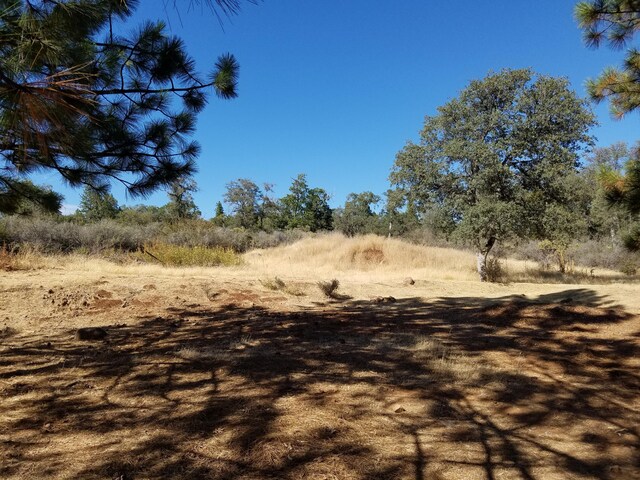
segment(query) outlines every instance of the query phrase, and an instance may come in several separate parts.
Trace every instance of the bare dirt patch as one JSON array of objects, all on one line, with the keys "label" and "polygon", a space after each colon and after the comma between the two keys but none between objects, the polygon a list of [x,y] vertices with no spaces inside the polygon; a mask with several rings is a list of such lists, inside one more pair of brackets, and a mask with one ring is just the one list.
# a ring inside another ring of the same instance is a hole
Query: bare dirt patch
[{"label": "bare dirt patch", "polygon": [[[17,479],[367,479],[639,479],[640,449],[640,320],[636,306],[637,286],[488,286],[417,278],[411,286],[367,273],[368,282],[355,274],[339,284],[345,297],[326,299],[314,282],[282,277],[287,284],[295,280],[303,293],[297,296],[267,289],[252,275],[236,270],[210,270],[195,278],[172,270],[152,276],[133,268],[126,272],[89,274],[69,271],[10,272],[0,279],[0,478]],[[77,339],[78,328],[101,328],[107,335],[87,340]]]}]

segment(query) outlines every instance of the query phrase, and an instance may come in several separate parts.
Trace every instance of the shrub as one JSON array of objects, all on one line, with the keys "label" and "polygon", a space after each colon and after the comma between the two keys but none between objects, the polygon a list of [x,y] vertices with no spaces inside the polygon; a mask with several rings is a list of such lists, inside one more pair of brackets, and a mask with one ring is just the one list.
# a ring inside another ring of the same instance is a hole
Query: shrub
[{"label": "shrub", "polygon": [[494,256],[488,258],[486,263],[486,267],[487,281],[495,283],[499,283],[504,281],[506,276],[502,264],[498,258]]},{"label": "shrub", "polygon": [[339,287],[339,282],[337,279],[333,279],[330,281],[319,281],[317,284],[322,293],[326,296],[331,298],[335,297],[337,288]]},{"label": "shrub", "polygon": [[146,244],[157,243],[169,244],[182,247],[202,247],[227,249],[237,252],[244,252],[252,248],[264,248],[273,247],[286,243],[292,243],[306,235],[301,231],[252,232],[248,230],[217,227],[204,220],[194,220],[169,223],[150,222],[138,225],[107,219],[94,223],[80,224],[58,218],[32,218],[16,216],[0,218],[0,243],[6,243],[10,248],[30,246],[44,253],[69,253],[75,251],[86,253],[99,253],[107,250],[134,251]]},{"label": "shrub", "polygon": [[266,288],[270,290],[281,290],[285,289],[286,285],[284,281],[282,281],[279,277],[275,276],[273,280],[269,279],[261,281],[261,284]]},{"label": "shrub", "polygon": [[633,276],[636,275],[638,269],[636,264],[631,262],[627,263],[626,263],[620,267],[620,272],[624,274],[629,276]]}]

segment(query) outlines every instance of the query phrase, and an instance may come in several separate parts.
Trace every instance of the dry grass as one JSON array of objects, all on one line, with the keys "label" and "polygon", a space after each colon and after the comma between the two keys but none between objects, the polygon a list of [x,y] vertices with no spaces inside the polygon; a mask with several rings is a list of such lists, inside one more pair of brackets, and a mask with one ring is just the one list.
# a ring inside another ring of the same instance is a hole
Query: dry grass
[{"label": "dry grass", "polygon": [[[633,478],[638,462],[638,380],[640,295],[636,284],[577,287],[536,284],[482,284],[475,279],[473,255],[453,250],[424,248],[378,237],[348,238],[332,235],[281,248],[248,253],[244,264],[227,267],[170,267],[84,256],[42,257],[46,270],[9,272],[0,277],[0,478],[97,479],[113,478],[246,480],[251,479],[315,480],[523,478],[553,480]],[[316,283],[335,276],[350,296],[328,300]],[[79,327],[101,327],[109,333],[104,341],[81,341],[73,335]],[[307,291],[305,297],[282,295],[298,288]],[[416,283],[403,281],[409,274]]]},{"label": "dry grass", "polygon": [[244,255],[247,262],[260,268],[281,270],[283,265],[295,269],[295,274],[303,269],[316,272],[360,270],[365,271],[390,272],[421,272],[426,276],[450,279],[474,279],[474,256],[468,252],[452,249],[418,246],[396,239],[390,239],[373,235],[357,237],[346,237],[337,233],[333,233],[304,239],[290,245],[282,246],[267,250],[257,250]]},{"label": "dry grass", "polygon": [[[325,277],[336,272],[374,273],[378,276],[407,276],[429,280],[478,281],[475,255],[468,251],[450,248],[431,247],[412,244],[399,239],[381,237],[374,235],[347,237],[337,232],[303,239],[293,244],[264,250],[254,250],[244,255],[244,259],[252,269],[276,274],[280,277]],[[499,261],[500,271],[495,280],[503,283],[516,282],[547,283],[605,283],[633,281],[634,279],[611,270],[599,269],[578,269],[563,276],[556,272],[541,270],[535,262],[506,258]]]},{"label": "dry grass", "polygon": [[0,270],[8,271],[25,270],[36,270],[46,268],[60,263],[60,256],[48,255],[43,255],[31,248],[24,248],[17,252],[9,251],[5,244],[0,247]]},{"label": "dry grass", "polygon": [[156,243],[144,246],[144,253],[138,254],[138,258],[144,261],[155,260],[166,266],[184,267],[199,266],[205,267],[220,266],[234,266],[242,263],[242,257],[232,250],[227,248],[198,246],[187,247],[161,243]]},{"label": "dry grass", "polygon": [[[607,305],[605,296],[583,289],[540,294],[525,301],[506,295],[506,287],[472,282],[441,282],[456,293],[434,299],[436,284],[384,286],[369,270],[370,282],[356,298],[328,303],[316,287],[308,299],[286,298],[256,281],[247,266],[215,269],[169,268],[149,265],[125,266],[91,259],[80,273],[65,268],[40,272],[34,285],[34,272],[12,272],[1,279],[0,298],[8,319],[0,332],[0,475],[10,480],[79,478],[93,480],[112,478],[248,480],[253,479],[311,480],[523,478],[553,480],[632,478],[638,462],[637,423],[638,318]],[[81,342],[72,335],[77,326],[102,326],[109,334],[105,341]],[[488,303],[476,287],[496,289],[505,298]],[[378,305],[367,299],[376,294],[393,294],[397,302]],[[571,294],[575,304],[560,302]]]},{"label": "dry grass", "polygon": [[277,276],[272,279],[267,279],[263,280],[262,279],[260,283],[267,289],[276,291],[279,290],[284,290],[286,287],[286,283],[279,278]]}]

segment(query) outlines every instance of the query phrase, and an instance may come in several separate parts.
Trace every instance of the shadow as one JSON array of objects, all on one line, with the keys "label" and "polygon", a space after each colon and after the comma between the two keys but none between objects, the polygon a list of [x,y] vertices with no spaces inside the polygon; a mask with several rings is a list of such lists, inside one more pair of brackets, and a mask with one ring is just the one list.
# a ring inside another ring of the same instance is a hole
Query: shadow
[{"label": "shadow", "polygon": [[72,331],[53,331],[46,339],[18,331],[2,337],[0,356],[0,478],[75,478],[301,479],[306,478],[395,479],[508,478],[526,480],[596,478],[600,479],[639,478],[640,446],[639,320],[587,288],[576,288],[527,300],[514,295],[496,300],[466,297],[425,300],[409,297],[383,303],[351,299],[287,312],[229,304],[211,308],[204,306],[167,309],[166,315],[141,318],[129,325],[103,326],[110,333],[104,342],[75,341]]}]

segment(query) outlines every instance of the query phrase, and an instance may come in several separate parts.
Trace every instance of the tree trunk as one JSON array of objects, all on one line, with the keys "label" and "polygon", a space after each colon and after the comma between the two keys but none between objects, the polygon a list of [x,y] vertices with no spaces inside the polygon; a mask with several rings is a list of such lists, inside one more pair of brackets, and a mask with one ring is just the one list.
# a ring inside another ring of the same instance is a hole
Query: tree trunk
[{"label": "tree trunk", "polygon": [[485,282],[489,281],[489,278],[487,270],[487,258],[489,253],[494,245],[496,241],[496,237],[489,237],[485,245],[477,254],[477,270],[481,281]]}]

